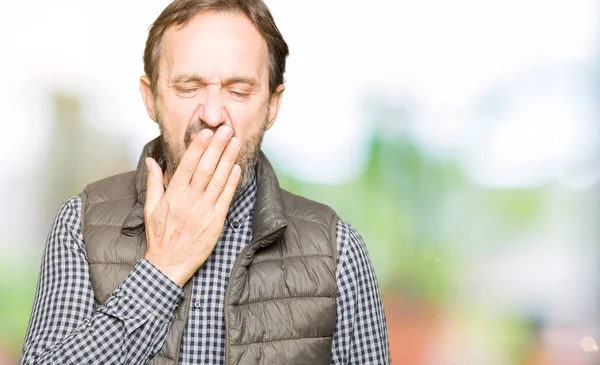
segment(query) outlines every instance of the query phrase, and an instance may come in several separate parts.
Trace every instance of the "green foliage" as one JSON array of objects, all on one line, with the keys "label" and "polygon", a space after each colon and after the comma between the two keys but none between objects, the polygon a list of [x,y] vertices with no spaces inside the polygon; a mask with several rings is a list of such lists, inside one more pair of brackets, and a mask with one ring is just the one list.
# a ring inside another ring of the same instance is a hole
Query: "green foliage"
[{"label": "green foliage", "polygon": [[436,228],[441,226],[438,204],[442,204],[446,181],[456,181],[456,168],[435,163],[424,156],[406,139],[390,142],[377,137],[372,140],[370,159],[363,173],[354,180],[335,186],[304,183],[288,175],[279,173],[281,185],[293,192],[332,206],[342,218],[357,227],[366,243],[383,289],[395,288],[427,300],[441,300],[444,294],[451,268],[437,260],[442,252],[445,239],[442,232]]},{"label": "green foliage", "polygon": [[11,353],[16,355],[20,353],[31,311],[36,287],[39,263],[26,267],[16,267],[13,263],[0,261],[0,343]]},{"label": "green foliage", "polygon": [[376,134],[371,141],[370,158],[363,172],[353,180],[335,186],[307,183],[279,171],[280,182],[283,187],[293,192],[332,206],[342,218],[355,226],[364,238],[383,290],[396,292],[417,300],[439,303],[445,300],[462,264],[461,252],[476,244],[480,250],[493,246],[508,236],[516,234],[540,220],[543,209],[544,191],[532,190],[513,191],[478,187],[470,181],[461,168],[459,163],[451,160],[438,160],[426,154],[408,137],[403,135],[390,137]]}]

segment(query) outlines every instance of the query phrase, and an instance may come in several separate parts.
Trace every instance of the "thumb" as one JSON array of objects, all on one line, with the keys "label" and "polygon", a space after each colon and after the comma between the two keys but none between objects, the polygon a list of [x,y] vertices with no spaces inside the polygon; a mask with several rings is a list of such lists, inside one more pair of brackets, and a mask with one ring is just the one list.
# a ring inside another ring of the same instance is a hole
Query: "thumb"
[{"label": "thumb", "polygon": [[155,160],[149,157],[145,159],[146,168],[148,171],[147,179],[146,202],[145,200],[144,214],[146,218],[149,218],[152,213],[153,213],[164,193],[163,179],[163,175],[161,170],[159,166]]}]

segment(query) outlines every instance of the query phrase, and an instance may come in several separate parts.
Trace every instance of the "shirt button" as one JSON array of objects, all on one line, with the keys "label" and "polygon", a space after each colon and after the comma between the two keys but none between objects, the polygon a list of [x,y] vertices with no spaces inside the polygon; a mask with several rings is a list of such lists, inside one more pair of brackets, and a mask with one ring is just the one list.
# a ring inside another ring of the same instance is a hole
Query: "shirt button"
[{"label": "shirt button", "polygon": [[232,221],[232,225],[234,229],[235,229],[239,228],[240,224],[238,221],[234,221],[233,223]]},{"label": "shirt button", "polygon": [[202,307],[201,302],[199,301],[197,301],[193,303],[194,308],[197,308],[198,309]]}]

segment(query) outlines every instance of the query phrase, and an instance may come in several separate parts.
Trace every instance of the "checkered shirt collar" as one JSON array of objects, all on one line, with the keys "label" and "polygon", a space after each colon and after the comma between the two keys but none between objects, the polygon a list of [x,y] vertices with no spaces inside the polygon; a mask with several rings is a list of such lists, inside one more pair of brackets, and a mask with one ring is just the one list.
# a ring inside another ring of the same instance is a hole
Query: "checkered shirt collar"
[{"label": "checkered shirt collar", "polygon": [[254,210],[254,206],[256,201],[257,186],[255,173],[253,173],[249,183],[239,196],[235,198],[230,207],[228,212],[227,221],[230,226],[235,229],[242,225],[245,221],[251,217]]}]

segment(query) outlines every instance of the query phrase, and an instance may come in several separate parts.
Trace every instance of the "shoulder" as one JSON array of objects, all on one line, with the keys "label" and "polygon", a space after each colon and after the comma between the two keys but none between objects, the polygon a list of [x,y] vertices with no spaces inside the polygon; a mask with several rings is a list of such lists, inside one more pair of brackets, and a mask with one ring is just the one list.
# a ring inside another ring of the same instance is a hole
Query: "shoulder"
[{"label": "shoulder", "polygon": [[79,221],[80,217],[81,207],[81,200],[80,196],[74,196],[64,201],[60,208],[56,218],[61,221],[65,222],[65,224],[73,224],[76,226]]},{"label": "shoulder", "polygon": [[63,202],[55,219],[51,232],[47,241],[48,250],[52,251],[57,249],[60,250],[67,248],[71,249],[74,252],[83,252],[82,236],[80,227],[81,217],[81,198],[78,196],[74,196]]},{"label": "shoulder", "polygon": [[135,181],[135,171],[130,171],[99,180],[88,185],[79,196],[81,197],[81,220],[82,227],[86,227],[89,223],[93,224],[111,222],[114,224],[122,224],[126,217],[134,206],[137,201],[137,193]]},{"label": "shoulder", "polygon": [[95,203],[116,198],[126,198],[136,195],[135,184],[135,170],[111,176],[94,182],[87,185],[81,194],[86,203]]},{"label": "shoulder", "polygon": [[348,245],[348,244],[364,246],[364,242],[362,237],[358,231],[353,225],[342,219],[339,219],[336,229],[337,229],[338,240]]},{"label": "shoulder", "polygon": [[329,226],[336,224],[339,219],[336,212],[329,206],[301,196],[292,193],[284,189],[281,189],[281,193],[284,204],[284,211],[287,216],[316,223],[320,223]]},{"label": "shoulder", "polygon": [[359,268],[364,269],[370,267],[371,265],[369,254],[367,250],[367,247],[359,231],[351,224],[341,219],[337,222],[336,233],[338,248],[338,263],[342,266],[353,266],[355,270]]}]

